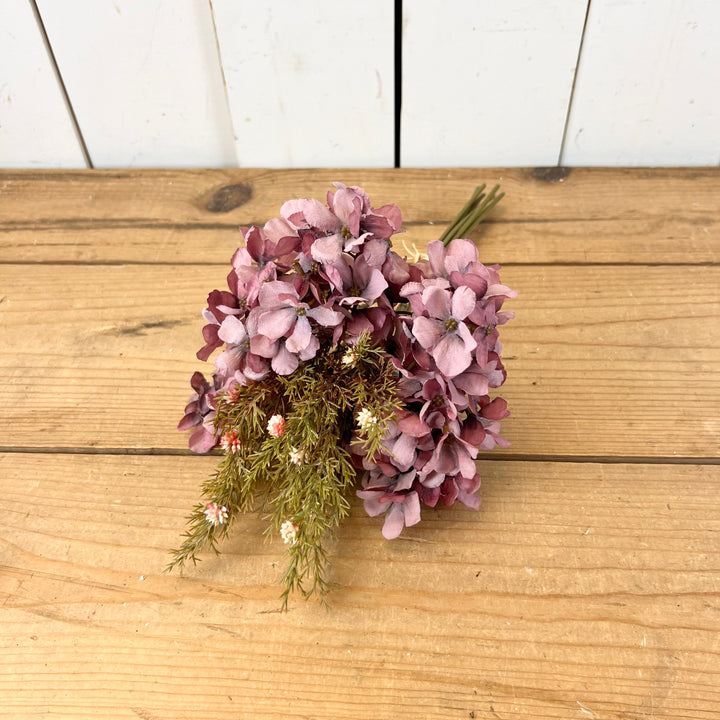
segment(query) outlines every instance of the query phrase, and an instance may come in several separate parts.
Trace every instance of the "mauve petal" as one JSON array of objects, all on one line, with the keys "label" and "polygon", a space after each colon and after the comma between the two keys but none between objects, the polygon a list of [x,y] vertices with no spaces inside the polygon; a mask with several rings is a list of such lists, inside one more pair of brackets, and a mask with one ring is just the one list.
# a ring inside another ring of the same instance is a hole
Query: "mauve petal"
[{"label": "mauve petal", "polygon": [[415,469],[410,471],[400,474],[396,483],[395,482],[394,491],[400,491],[409,490],[412,486],[416,473]]},{"label": "mauve petal", "polygon": [[[251,352],[246,355],[246,361],[245,374],[251,379],[257,375],[263,375],[269,372],[269,363],[267,362],[267,358]],[[273,346],[273,355],[277,352],[277,347]]]},{"label": "mauve petal", "polygon": [[292,235],[294,236],[286,236],[281,238],[277,243],[275,250],[275,254],[278,258],[291,253],[298,251],[300,247],[300,241],[299,237]]},{"label": "mauve petal", "polygon": [[392,503],[386,515],[385,521],[382,530],[382,534],[388,541],[396,538],[400,535],[405,524],[405,514],[403,508],[403,504],[397,503]]},{"label": "mauve petal", "polygon": [[457,460],[460,473],[463,477],[471,478],[476,474],[477,470],[474,460],[469,455],[465,453],[461,447],[457,447]]},{"label": "mauve petal", "polygon": [[293,326],[298,317],[295,312],[294,308],[285,307],[272,310],[267,310],[258,315],[257,328],[258,333],[274,341],[287,334]]},{"label": "mauve petal", "polygon": [[334,289],[342,292],[344,282],[342,274],[338,267],[338,266],[342,267],[342,258],[335,264],[325,264],[322,271]]},{"label": "mauve petal", "polygon": [[477,473],[471,478],[464,478],[461,476],[456,476],[455,481],[458,489],[468,494],[477,492],[481,484],[481,476]]},{"label": "mauve petal", "polygon": [[208,323],[217,325],[219,322],[214,313],[210,309],[204,308],[201,313],[202,318]]},{"label": "mauve petal", "polygon": [[404,504],[404,518],[405,526],[409,527],[420,522],[421,518],[421,509],[419,499],[417,492],[411,492],[407,497],[406,501]]},{"label": "mauve petal", "polygon": [[242,270],[246,270],[253,266],[253,260],[246,247],[239,247],[232,256],[231,261],[232,267],[237,271]]},{"label": "mauve petal", "polygon": [[422,294],[425,288],[420,282],[408,282],[402,286],[398,294],[403,297],[408,297],[415,294]]},{"label": "mauve petal", "polygon": [[200,361],[206,361],[215,349],[216,349],[222,345],[222,341],[218,338],[218,325],[205,325],[202,330],[202,333],[207,345],[197,351],[196,356]]},{"label": "mauve petal", "polygon": [[340,313],[324,306],[320,306],[307,311],[307,315],[317,322],[317,323],[326,327],[333,327],[339,324],[343,320],[344,316]]},{"label": "mauve petal", "polygon": [[243,357],[243,353],[238,351],[236,346],[231,346],[219,354],[215,360],[215,368],[217,373],[223,378],[228,378],[232,376],[240,366],[241,361]]},{"label": "mauve petal", "polygon": [[427,247],[427,254],[431,269],[434,276],[440,277],[445,275],[445,271],[444,262],[447,250],[440,240],[436,240],[429,243]]},{"label": "mauve petal", "polygon": [[489,388],[487,377],[480,373],[469,371],[455,377],[453,382],[459,389],[470,395],[477,396],[481,396],[487,394]]},{"label": "mauve petal", "polygon": [[294,235],[294,228],[282,218],[273,218],[266,222],[263,229],[266,237],[268,240],[275,244],[283,237]]},{"label": "mauve petal", "polygon": [[295,227],[300,227],[303,225],[307,224],[303,212],[304,206],[307,201],[303,199],[292,199],[283,203],[280,209],[281,216]]},{"label": "mauve petal", "polygon": [[410,276],[408,262],[394,252],[389,252],[385,262],[382,267],[383,276],[391,283],[397,286],[408,282]]},{"label": "mauve petal", "polygon": [[303,213],[305,218],[310,225],[326,232],[333,232],[339,229],[341,223],[337,216],[319,201],[315,199],[304,200],[303,209]]},{"label": "mauve petal", "polygon": [[319,238],[314,241],[311,247],[311,255],[314,260],[321,263],[330,264],[339,260],[341,256],[343,243],[341,235],[332,235]]},{"label": "mauve petal", "polygon": [[211,450],[217,444],[213,433],[204,425],[200,425],[190,436],[188,443],[191,450],[196,453],[205,453]]},{"label": "mauve petal", "polygon": [[286,341],[286,349],[292,353],[299,353],[305,349],[308,345],[312,336],[311,326],[306,317],[299,316],[297,319],[293,332]]},{"label": "mauve petal", "polygon": [[319,349],[319,342],[316,336],[312,335],[307,345],[303,350],[299,352],[299,356],[300,360],[305,361],[309,360],[315,357]]},{"label": "mauve petal", "polygon": [[462,504],[471,509],[478,511],[481,505],[481,500],[480,496],[475,493],[468,493],[458,488],[457,498]]},{"label": "mauve petal", "polygon": [[360,222],[362,207],[362,200],[355,191],[349,188],[341,188],[334,193],[333,206],[333,211],[343,224],[347,225],[352,235],[357,237],[360,233]]},{"label": "mauve petal", "polygon": [[374,208],[372,211],[372,215],[379,215],[384,217],[388,221],[394,232],[401,231],[402,221],[402,216],[399,207],[395,204],[389,204],[378,208]]},{"label": "mauve petal", "polygon": [[369,266],[380,268],[386,260],[389,246],[386,240],[378,238],[373,238],[365,243],[363,247],[363,255]]},{"label": "mauve petal", "polygon": [[453,293],[451,305],[451,309],[452,317],[458,321],[464,320],[474,309],[476,304],[476,296],[474,291],[469,287],[465,286],[461,286]]},{"label": "mauve petal", "polygon": [[434,319],[422,317],[416,317],[413,323],[412,333],[422,347],[427,349],[435,346],[444,336],[444,329],[443,324],[439,321]]},{"label": "mauve petal", "polygon": [[250,349],[253,354],[265,358],[272,358],[277,354],[278,348],[278,342],[271,340],[265,336],[259,334],[252,337],[250,341]]},{"label": "mauve petal", "polygon": [[387,239],[393,234],[394,230],[388,219],[382,216],[373,214],[368,214],[363,218],[362,223],[363,230],[367,232],[372,233],[376,238]]},{"label": "mauve petal", "polygon": [[264,240],[261,229],[256,226],[251,226],[244,236],[246,247],[250,255],[255,261],[259,261],[262,256],[262,252],[264,245]]},{"label": "mauve petal", "polygon": [[470,287],[478,298],[482,298],[487,290],[487,282],[480,276],[470,273],[462,274],[457,271],[453,271],[450,275],[450,280],[455,287],[467,286]]},{"label": "mauve petal", "polygon": [[199,394],[206,392],[211,388],[208,382],[200,371],[195,371],[191,377],[190,382],[191,387]]},{"label": "mauve petal", "polygon": [[493,284],[488,286],[485,296],[487,298],[497,296],[503,296],[511,299],[517,297],[518,293],[503,285],[499,284]]},{"label": "mauve petal", "polygon": [[346,332],[348,336],[348,344],[353,344],[363,332],[372,332],[374,328],[365,314],[353,314],[345,327]]},{"label": "mauve petal", "polygon": [[460,322],[455,332],[465,344],[465,348],[469,353],[475,350],[477,346],[477,343],[473,337],[465,323]]},{"label": "mauve petal", "polygon": [[482,408],[481,412],[482,416],[492,420],[500,420],[509,415],[509,412],[507,408],[507,402],[502,398],[497,397]]},{"label": "mauve petal", "polygon": [[451,316],[451,294],[447,291],[433,286],[425,288],[422,297],[423,304],[432,317],[444,320]]},{"label": "mauve petal", "polygon": [[276,355],[273,358],[271,362],[272,369],[279,375],[290,375],[297,369],[299,362],[298,356],[291,353],[281,344]]},{"label": "mauve petal", "polygon": [[444,481],[446,477],[444,473],[438,472],[431,472],[421,480],[421,486],[428,488],[432,488],[439,487]]},{"label": "mauve petal", "polygon": [[478,447],[479,450],[491,450],[495,447],[496,443],[495,439],[491,433],[487,433],[482,443]]},{"label": "mauve petal", "polygon": [[243,322],[234,316],[228,315],[223,321],[218,330],[218,337],[225,342],[229,344],[241,344],[247,337],[247,333]]},{"label": "mauve petal", "polygon": [[208,296],[207,302],[210,308],[217,307],[228,306],[232,308],[237,308],[237,298],[233,293],[226,291],[213,290]]},{"label": "mauve petal", "polygon": [[401,434],[392,446],[392,462],[399,470],[404,471],[408,470],[412,465],[414,461],[416,453],[417,442],[415,438],[409,435]]},{"label": "mauve petal", "polygon": [[441,372],[447,377],[451,378],[461,373],[468,368],[472,361],[472,357],[470,353],[467,349],[463,340],[457,335],[450,333],[443,336],[434,347],[431,354]]},{"label": "mauve petal", "polygon": [[271,308],[276,305],[287,304],[287,302],[283,303],[279,298],[288,295],[298,300],[300,300],[294,287],[289,283],[277,280],[263,282],[260,287],[259,292],[259,304],[265,308]]},{"label": "mauve petal", "polygon": [[380,493],[375,491],[366,491],[358,490],[356,493],[363,501],[364,508],[368,516],[375,517],[387,511],[389,506],[388,503],[383,503],[379,502]]},{"label": "mauve petal", "polygon": [[402,433],[416,437],[414,438],[422,437],[430,432],[430,429],[427,424],[422,421],[419,416],[411,412],[409,412],[398,420],[398,427]]},{"label": "mauve petal", "polygon": [[440,487],[431,488],[427,488],[424,486],[420,486],[418,490],[422,503],[429,507],[433,508],[435,507],[440,496]]},{"label": "mauve petal", "polygon": [[478,260],[478,254],[477,249],[473,243],[467,239],[453,239],[449,244],[447,250],[447,259],[446,266],[451,264],[450,259],[457,269],[464,270],[469,265]]},{"label": "mauve petal", "polygon": [[448,506],[453,505],[458,494],[458,488],[453,478],[447,478],[441,487],[441,501],[443,505]]},{"label": "mauve petal", "polygon": [[388,288],[388,284],[380,270],[373,269],[369,281],[362,294],[369,303],[373,302],[382,295],[384,291]]},{"label": "mauve petal", "polygon": [[184,431],[189,429],[197,425],[201,422],[201,418],[197,412],[190,412],[183,417],[178,424],[177,429],[180,431]]}]

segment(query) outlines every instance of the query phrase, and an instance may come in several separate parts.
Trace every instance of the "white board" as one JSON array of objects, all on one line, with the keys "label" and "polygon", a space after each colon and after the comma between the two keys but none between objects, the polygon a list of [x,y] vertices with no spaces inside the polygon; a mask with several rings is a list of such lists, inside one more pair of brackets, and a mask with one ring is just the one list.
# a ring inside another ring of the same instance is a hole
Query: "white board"
[{"label": "white board", "polygon": [[85,168],[86,164],[64,99],[40,31],[28,0],[1,0],[0,5],[0,168]]},{"label": "white board", "polygon": [[418,0],[404,0],[404,10],[401,151],[402,166],[496,166],[555,165],[558,161],[588,0],[504,0],[449,1],[440,4]]},{"label": "white board", "polygon": [[394,82],[393,3],[389,0],[367,0],[361,4],[331,0],[277,0],[273,2],[239,2],[235,0],[212,0],[234,127],[238,159],[240,166],[285,167],[392,167],[394,159]]},{"label": "white board", "polygon": [[166,167],[231,166],[236,164],[231,127],[208,0],[84,0],[38,0],[38,6],[94,167]]},{"label": "white board", "polygon": [[563,153],[563,163],[570,165],[715,165],[720,161],[720,3],[715,0],[636,0],[630,3],[611,0],[592,0]]}]

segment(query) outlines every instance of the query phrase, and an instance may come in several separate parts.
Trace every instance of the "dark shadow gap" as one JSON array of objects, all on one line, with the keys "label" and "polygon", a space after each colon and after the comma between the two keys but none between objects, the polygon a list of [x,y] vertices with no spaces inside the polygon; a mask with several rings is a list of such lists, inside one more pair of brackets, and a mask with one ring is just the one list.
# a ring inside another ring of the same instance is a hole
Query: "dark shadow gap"
[{"label": "dark shadow gap", "polygon": [[30,4],[33,12],[47,52],[66,106],[83,156],[87,166],[90,170],[94,168],[89,152],[80,129],[79,124],[66,87],[61,74],[39,10],[37,6],[36,0],[30,0]]},{"label": "dark shadow gap", "polygon": [[401,168],[401,119],[402,97],[402,51],[403,17],[402,0],[395,0],[394,5],[394,168]]},{"label": "dark shadow gap", "polygon": [[[720,457],[633,456],[539,454],[504,453],[481,455],[477,459],[481,461],[518,462],[544,463],[549,462],[567,463],[669,465],[720,465]],[[180,456],[203,457],[187,449],[177,448],[133,448],[111,447],[98,448],[88,447],[58,447],[0,446],[0,453],[15,454],[105,455]],[[205,456],[220,457],[223,453],[219,449]]]},{"label": "dark shadow gap", "polygon": [[588,0],[587,4],[585,17],[581,35],[577,58],[569,100],[561,142],[560,151],[558,159],[558,166],[563,166],[568,129],[578,74],[580,67],[581,60],[587,25],[590,10],[591,0]]}]

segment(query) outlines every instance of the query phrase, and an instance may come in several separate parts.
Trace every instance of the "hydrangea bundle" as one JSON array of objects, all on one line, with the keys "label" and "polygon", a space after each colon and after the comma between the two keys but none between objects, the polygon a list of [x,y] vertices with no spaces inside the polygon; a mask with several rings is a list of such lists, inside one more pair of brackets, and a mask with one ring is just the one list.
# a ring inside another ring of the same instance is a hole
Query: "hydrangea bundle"
[{"label": "hydrangea bundle", "polygon": [[328,589],[326,544],[349,509],[349,497],[356,492],[370,516],[385,515],[382,533],[389,540],[420,521],[422,506],[462,504],[478,510],[480,480],[475,463],[479,451],[509,444],[500,437],[500,421],[509,414],[504,399],[489,394],[506,380],[497,328],[513,316],[500,308],[517,294],[501,283],[497,267],[480,264],[475,244],[463,238],[502,197],[495,188],[488,195],[479,187],[442,238],[427,247],[427,259],[412,264],[392,250],[391,237],[403,231],[400,209],[392,204],[374,208],[363,189],[336,183],[325,204],[315,199],[289,199],[263,227],[240,228],[245,242],[233,255],[227,290],[212,290],[204,313],[204,345],[196,355],[204,362],[218,349],[210,382],[198,371],[191,378],[193,393],[178,429],[190,430],[189,447],[197,453],[221,447],[223,454],[216,474],[203,487],[204,498],[191,514],[186,538],[169,567],[179,566],[207,547],[214,549],[241,513],[259,506],[269,512],[269,533],[278,533],[288,546],[289,564],[284,577],[284,605],[293,590],[324,595]]}]

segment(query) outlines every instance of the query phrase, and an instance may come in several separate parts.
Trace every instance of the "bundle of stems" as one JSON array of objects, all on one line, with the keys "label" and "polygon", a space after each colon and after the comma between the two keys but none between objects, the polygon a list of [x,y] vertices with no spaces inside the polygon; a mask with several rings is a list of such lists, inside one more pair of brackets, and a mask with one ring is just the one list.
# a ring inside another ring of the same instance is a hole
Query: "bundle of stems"
[{"label": "bundle of stems", "polygon": [[500,185],[495,185],[489,193],[485,193],[486,184],[482,184],[475,189],[474,193],[447,228],[440,238],[446,247],[454,238],[467,238],[472,231],[500,201],[504,196],[504,192],[499,192]]}]

